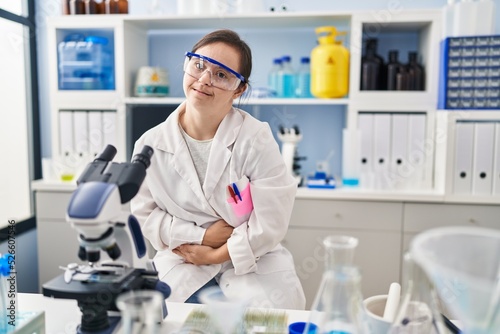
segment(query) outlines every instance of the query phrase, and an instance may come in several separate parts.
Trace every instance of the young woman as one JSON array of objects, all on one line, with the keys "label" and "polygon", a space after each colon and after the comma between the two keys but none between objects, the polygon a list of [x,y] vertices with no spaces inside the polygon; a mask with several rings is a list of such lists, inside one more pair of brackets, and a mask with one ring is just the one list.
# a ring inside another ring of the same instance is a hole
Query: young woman
[{"label": "young woman", "polygon": [[197,293],[205,287],[216,284],[228,295],[246,291],[253,296],[253,306],[300,309],[305,308],[305,297],[294,267],[292,256],[280,243],[286,234],[293,205],[297,184],[288,172],[268,124],[255,119],[247,113],[233,106],[233,101],[241,96],[247,88],[252,66],[251,48],[234,32],[229,30],[219,30],[208,34],[195,44],[191,52],[185,53],[183,87],[186,99],[164,122],[146,132],[136,143],[136,151],[149,144],[155,151],[145,180],[139,193],[132,201],[132,211],[141,223],[144,234],[157,251],[154,262],[160,278],[170,286],[173,292],[168,301],[181,302],[197,302]]}]

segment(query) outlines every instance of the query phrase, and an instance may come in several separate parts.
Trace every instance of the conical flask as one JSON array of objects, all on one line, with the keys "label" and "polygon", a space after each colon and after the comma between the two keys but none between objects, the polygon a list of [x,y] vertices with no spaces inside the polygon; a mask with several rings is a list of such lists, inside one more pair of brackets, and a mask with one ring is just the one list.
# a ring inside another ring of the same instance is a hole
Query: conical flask
[{"label": "conical flask", "polygon": [[435,288],[419,265],[414,262],[409,253],[405,253],[404,259],[403,295],[399,306],[399,310],[389,332],[391,334],[442,334],[447,333],[441,315],[438,297]]},{"label": "conical flask", "polygon": [[358,244],[358,239],[348,236],[341,236],[333,235],[325,238],[323,242],[325,249],[325,269],[320,286],[312,306],[308,324],[305,329],[304,333],[329,334],[359,334],[364,333],[363,327],[362,316],[361,276],[359,270],[352,264],[355,250]]}]

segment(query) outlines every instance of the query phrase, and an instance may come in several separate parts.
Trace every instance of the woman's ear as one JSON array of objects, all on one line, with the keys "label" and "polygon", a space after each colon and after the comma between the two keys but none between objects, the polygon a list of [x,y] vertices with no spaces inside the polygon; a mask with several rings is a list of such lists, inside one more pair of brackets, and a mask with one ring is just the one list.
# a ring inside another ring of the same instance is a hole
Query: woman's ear
[{"label": "woman's ear", "polygon": [[234,97],[233,97],[234,99],[238,98],[245,92],[248,87],[248,84],[244,84],[246,85],[240,86],[236,89],[234,93]]}]

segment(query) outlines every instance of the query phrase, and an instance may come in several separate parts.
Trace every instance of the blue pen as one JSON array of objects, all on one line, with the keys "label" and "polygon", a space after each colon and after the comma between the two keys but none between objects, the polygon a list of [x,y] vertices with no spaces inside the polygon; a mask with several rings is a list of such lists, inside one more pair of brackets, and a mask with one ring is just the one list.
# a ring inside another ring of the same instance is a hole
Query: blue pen
[{"label": "blue pen", "polygon": [[240,200],[241,201],[242,201],[242,197],[241,196],[238,188],[236,184],[235,183],[231,184],[233,185],[233,189],[236,195],[237,195]]}]

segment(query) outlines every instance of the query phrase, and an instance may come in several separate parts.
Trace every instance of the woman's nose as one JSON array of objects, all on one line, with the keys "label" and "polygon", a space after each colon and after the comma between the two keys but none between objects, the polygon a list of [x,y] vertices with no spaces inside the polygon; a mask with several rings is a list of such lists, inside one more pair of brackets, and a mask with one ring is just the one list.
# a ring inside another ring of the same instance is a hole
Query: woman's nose
[{"label": "woman's nose", "polygon": [[207,70],[205,70],[202,74],[198,80],[201,83],[207,85],[211,85],[211,72]]}]

